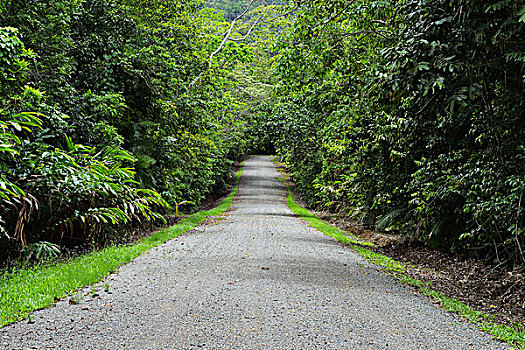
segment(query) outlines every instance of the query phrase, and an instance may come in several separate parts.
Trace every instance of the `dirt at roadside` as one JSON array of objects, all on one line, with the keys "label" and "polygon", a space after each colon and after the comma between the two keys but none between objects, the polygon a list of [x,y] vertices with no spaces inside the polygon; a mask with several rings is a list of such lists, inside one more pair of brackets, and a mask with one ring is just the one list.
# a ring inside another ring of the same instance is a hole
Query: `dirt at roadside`
[{"label": "dirt at roadside", "polygon": [[357,235],[360,239],[377,244],[377,252],[407,264],[407,274],[412,277],[425,282],[431,282],[432,288],[448,296],[466,303],[475,309],[495,316],[498,321],[507,324],[520,324],[521,329],[525,331],[525,266],[510,268],[489,264],[483,261],[473,259],[447,253],[429,247],[419,242],[407,242],[395,236],[381,234],[363,230],[358,230],[352,222],[340,218],[336,219],[325,217],[324,219],[347,231]]}]

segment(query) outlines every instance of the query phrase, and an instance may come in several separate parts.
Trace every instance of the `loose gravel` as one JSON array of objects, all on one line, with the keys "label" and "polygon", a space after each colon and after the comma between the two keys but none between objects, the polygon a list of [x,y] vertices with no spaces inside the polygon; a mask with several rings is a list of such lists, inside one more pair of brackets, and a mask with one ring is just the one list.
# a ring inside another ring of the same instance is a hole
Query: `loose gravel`
[{"label": "loose gravel", "polygon": [[464,323],[397,282],[350,250],[312,228],[292,214],[285,204],[286,189],[278,182],[276,168],[268,157],[256,156],[246,160],[239,194],[231,212],[224,217],[200,226],[192,232],[153,249],[118,271],[103,282],[49,308],[35,313],[31,323],[22,321],[0,329],[0,348],[11,349],[311,349],[510,349],[508,345],[495,341],[469,324]]}]

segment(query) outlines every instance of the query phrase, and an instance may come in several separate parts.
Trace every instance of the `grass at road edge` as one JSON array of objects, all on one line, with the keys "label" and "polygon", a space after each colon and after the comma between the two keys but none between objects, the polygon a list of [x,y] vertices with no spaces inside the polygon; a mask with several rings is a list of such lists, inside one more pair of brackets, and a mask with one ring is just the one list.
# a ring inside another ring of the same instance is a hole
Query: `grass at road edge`
[{"label": "grass at road edge", "polygon": [[130,245],[120,246],[111,246],[99,251],[95,251],[81,256],[65,263],[57,263],[24,269],[18,269],[10,272],[6,271],[0,276],[0,327],[27,318],[36,310],[44,308],[54,304],[56,300],[74,294],[76,290],[100,281],[123,265],[128,263],[150,249],[176,237],[194,228],[201,223],[208,217],[221,215],[232,205],[234,196],[237,194],[239,182],[242,172],[242,168],[236,174],[235,186],[229,196],[222,200],[217,207],[208,211],[201,211],[193,214],[173,226],[158,231]]},{"label": "grass at road edge", "polygon": [[363,246],[375,246],[371,243],[367,242],[361,242],[357,237],[353,236],[338,228],[325,222],[325,221],[311,214],[308,210],[294,202],[292,193],[289,189],[289,194],[287,200],[287,205],[292,211],[310,224],[310,226],[315,228],[327,235],[331,237],[344,244],[349,244]]},{"label": "grass at road edge", "polygon": [[303,207],[294,202],[293,192],[288,188],[289,194],[287,200],[288,207],[297,215],[302,219],[308,222],[314,228],[344,244],[348,244],[359,254],[367,260],[376,265],[380,266],[386,271],[404,283],[416,288],[420,294],[430,297],[439,302],[443,309],[457,314],[466,320],[474,324],[480,329],[490,334],[496,339],[503,341],[519,349],[525,349],[525,332],[520,331],[520,325],[509,326],[496,323],[491,316],[475,310],[461,301],[457,301],[429,288],[428,284],[409,276],[405,273],[406,267],[404,264],[384,255],[374,252],[366,248],[365,245],[374,246],[367,242],[359,242],[357,237],[350,236],[339,228],[333,226],[318,218]]}]

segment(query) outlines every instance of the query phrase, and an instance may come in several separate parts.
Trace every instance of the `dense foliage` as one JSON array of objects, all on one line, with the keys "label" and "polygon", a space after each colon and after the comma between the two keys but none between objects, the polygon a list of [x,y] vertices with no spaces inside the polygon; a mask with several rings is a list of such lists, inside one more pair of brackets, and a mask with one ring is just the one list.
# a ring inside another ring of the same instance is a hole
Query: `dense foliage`
[{"label": "dense foliage", "polygon": [[197,205],[211,194],[221,193],[227,186],[232,162],[243,152],[279,152],[287,162],[297,186],[309,203],[354,218],[362,225],[395,232],[453,250],[494,257],[498,261],[525,262],[523,198],[525,187],[524,103],[525,51],[525,5],[524,1],[364,0],[275,1],[227,0],[105,0],[51,1],[23,0],[0,3],[0,245],[9,251],[51,247],[47,242],[80,244],[105,240],[120,235],[121,229],[145,220],[159,219],[173,207]]},{"label": "dense foliage", "polygon": [[[202,1],[193,0],[147,1],[86,0],[72,1],[56,0],[50,1],[24,0],[2,2],[0,9],[0,256],[16,251],[54,253],[56,249],[48,243],[83,245],[118,237],[124,228],[148,220],[162,219],[161,215],[184,202],[186,207],[195,206],[211,195],[221,194],[229,185],[232,163],[243,151],[242,125],[237,117],[242,104],[229,95],[231,80],[218,66],[227,59],[233,68],[236,62],[250,60],[246,52],[238,49],[243,43],[233,43],[210,61],[209,56],[218,46],[218,34],[209,29],[210,10],[204,10]],[[215,28],[223,28],[229,24],[216,14],[212,23]],[[191,85],[201,72],[206,72],[198,84]]]},{"label": "dense foliage", "polygon": [[525,216],[523,212],[525,185],[525,121],[524,117],[525,89],[525,3],[521,1],[495,1],[487,2],[428,0],[379,1],[363,0],[357,1],[324,0],[304,3],[296,14],[290,31],[281,37],[278,72],[280,82],[276,92],[276,103],[259,117],[257,127],[261,134],[271,134],[273,143],[288,163],[299,189],[311,204],[352,216],[362,224],[405,234],[444,247],[479,255],[487,253],[500,261],[525,262]]},{"label": "dense foliage", "polygon": [[[261,6],[276,5],[284,3],[284,1],[280,0],[217,0],[207,0],[206,5],[211,8],[215,9],[220,12],[224,13],[225,19],[229,21],[233,20],[235,18],[241,14],[247,9],[254,9]],[[254,15],[250,12],[247,17],[251,17]]]}]

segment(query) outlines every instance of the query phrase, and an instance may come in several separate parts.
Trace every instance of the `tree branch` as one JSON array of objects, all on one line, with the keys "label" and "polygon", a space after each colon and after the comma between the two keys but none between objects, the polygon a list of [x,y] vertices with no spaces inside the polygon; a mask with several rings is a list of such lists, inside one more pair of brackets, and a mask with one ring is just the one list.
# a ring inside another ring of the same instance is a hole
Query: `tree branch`
[{"label": "tree branch", "polygon": [[208,59],[208,67],[201,72],[188,86],[188,90],[192,90],[195,85],[199,82],[205,73],[210,70],[212,66],[213,58],[221,51],[228,40],[231,41],[237,42],[245,40],[253,31],[258,24],[263,24],[272,22],[279,18],[285,17],[295,12],[304,4],[309,2],[311,0],[297,1],[294,7],[288,11],[282,14],[278,15],[266,20],[260,20],[264,17],[261,14],[251,26],[247,34],[246,34],[241,38],[231,38],[236,22],[246,15],[246,14],[257,0],[252,0],[248,5],[245,10],[234,19],[231,23],[229,28],[223,35],[223,39],[221,43],[217,49],[212,53]]},{"label": "tree branch", "polygon": [[195,84],[199,81],[206,72],[211,68],[214,56],[221,51],[231,35],[236,22],[240,19],[245,16],[245,14],[249,11],[251,7],[257,0],[251,0],[251,1],[243,12],[240,14],[232,21],[230,26],[226,33],[225,33],[222,41],[218,48],[211,54],[208,60],[208,67],[203,71],[191,82],[189,86],[189,90],[191,90]]},{"label": "tree branch", "polygon": [[220,52],[231,35],[236,22],[244,16],[249,10],[256,0],[251,0],[251,1],[243,12],[236,17],[231,23],[230,27],[226,33],[225,32],[224,37],[221,43],[217,49],[210,55],[209,60],[209,64],[211,65],[213,57]]},{"label": "tree branch", "polygon": [[228,38],[228,40],[236,42],[244,41],[252,32],[255,27],[259,22],[259,20],[263,17],[261,16],[256,19],[256,20],[252,25],[247,33],[241,38]]}]

